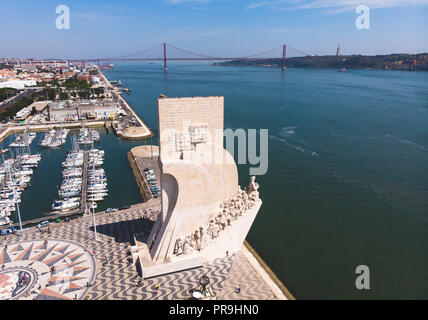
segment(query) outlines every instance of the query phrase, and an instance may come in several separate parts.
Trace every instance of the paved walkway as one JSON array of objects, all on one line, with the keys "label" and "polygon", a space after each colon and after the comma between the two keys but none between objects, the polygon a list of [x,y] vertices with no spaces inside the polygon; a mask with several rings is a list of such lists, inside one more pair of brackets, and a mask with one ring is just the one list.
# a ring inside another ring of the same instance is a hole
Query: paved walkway
[{"label": "paved walkway", "polygon": [[[133,285],[137,270],[127,254],[128,242],[132,241],[133,233],[150,232],[159,209],[159,201],[151,201],[133,207],[129,210],[108,214],[104,213],[97,216],[97,227],[98,241],[93,240],[94,236],[92,216],[83,217],[66,223],[52,224],[50,234],[40,233],[37,229],[25,230],[25,240],[21,241],[17,235],[7,237],[0,248],[0,252],[7,252],[10,260],[15,266],[7,266],[15,272],[3,277],[0,269],[0,289],[5,292],[0,294],[1,299],[72,299],[76,297],[80,299],[125,299],[132,300],[155,299],[189,299],[191,295],[190,290],[198,288],[200,276],[206,275],[210,278],[212,291],[219,299],[273,299],[274,297],[270,290],[258,276],[241,253],[211,262],[201,268],[145,280],[140,288]],[[26,292],[13,293],[13,281],[7,285],[3,278],[15,280],[19,274],[18,261],[24,261],[24,266],[28,267],[29,261],[33,261],[37,255],[46,266],[50,267],[50,263],[56,266],[78,263],[74,267],[80,274],[68,273],[64,275],[47,273],[46,268],[41,265],[35,268],[44,279],[31,286],[30,296],[25,296]],[[52,255],[44,256],[44,252],[54,246]],[[48,277],[52,285],[45,289],[43,285]],[[234,290],[241,285],[241,292],[237,295]],[[92,283],[89,289],[85,287],[86,282]],[[44,245],[44,239],[48,239],[46,250]],[[4,254],[0,262],[6,263]],[[7,242],[7,250],[4,249]],[[155,289],[159,284],[159,290]]]}]

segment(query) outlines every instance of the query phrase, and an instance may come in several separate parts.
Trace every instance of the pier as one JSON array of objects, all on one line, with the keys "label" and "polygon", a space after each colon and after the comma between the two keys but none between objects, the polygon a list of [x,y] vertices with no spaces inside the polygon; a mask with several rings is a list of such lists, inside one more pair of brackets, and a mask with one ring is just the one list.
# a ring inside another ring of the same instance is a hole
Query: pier
[{"label": "pier", "polygon": [[144,171],[145,168],[153,168],[155,175],[159,180],[161,177],[161,173],[159,165],[159,146],[146,146],[141,146],[133,148],[132,150],[128,152],[127,156],[132,170],[141,194],[143,198],[147,201],[153,198],[148,181],[147,180]]},{"label": "pier", "polygon": [[86,213],[87,211],[87,200],[86,202],[87,196],[87,183],[88,167],[88,163],[89,159],[88,154],[88,152],[85,148],[84,155],[83,172],[82,181],[82,185],[81,204],[81,211],[82,213]]},{"label": "pier", "polygon": [[115,88],[112,84],[103,73],[99,69],[99,72],[101,79],[105,84],[106,88],[110,89],[111,93],[115,100],[117,100],[121,106],[125,111],[128,115],[135,118],[139,126],[137,127],[132,127],[121,129],[118,127],[119,122],[116,122],[116,134],[120,137],[124,139],[136,139],[149,138],[154,136],[153,132],[126,101],[122,96],[121,92]]}]

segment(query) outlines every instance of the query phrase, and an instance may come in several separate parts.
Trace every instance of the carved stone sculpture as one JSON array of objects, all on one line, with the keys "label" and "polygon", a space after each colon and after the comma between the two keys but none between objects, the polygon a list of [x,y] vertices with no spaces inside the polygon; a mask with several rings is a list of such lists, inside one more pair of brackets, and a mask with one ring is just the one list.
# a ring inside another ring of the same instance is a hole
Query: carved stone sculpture
[{"label": "carved stone sculpture", "polygon": [[187,236],[184,240],[180,237],[176,242],[174,252],[175,255],[188,254],[196,250],[200,251],[207,247],[210,242],[219,236],[220,232],[232,225],[233,221],[237,219],[241,216],[248,210],[254,206],[259,199],[259,184],[255,182],[256,177],[251,177],[249,186],[243,191],[240,186],[236,197],[220,204],[219,212],[214,216],[211,217],[207,228],[201,227],[191,235]]}]

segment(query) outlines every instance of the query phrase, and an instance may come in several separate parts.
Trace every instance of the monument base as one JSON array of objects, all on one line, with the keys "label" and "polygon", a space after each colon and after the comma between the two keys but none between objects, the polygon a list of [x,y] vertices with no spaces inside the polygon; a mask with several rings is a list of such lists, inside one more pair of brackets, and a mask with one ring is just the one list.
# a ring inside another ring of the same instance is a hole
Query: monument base
[{"label": "monument base", "polygon": [[224,229],[217,238],[212,240],[205,248],[200,251],[195,251],[185,255],[171,256],[168,262],[153,262],[147,243],[138,240],[138,235],[134,236],[136,245],[132,249],[133,258],[139,272],[143,279],[145,279],[186,270],[196,269],[202,267],[205,263],[237,253],[241,248],[262,204],[262,200],[258,200],[253,207],[249,209],[240,217]]}]

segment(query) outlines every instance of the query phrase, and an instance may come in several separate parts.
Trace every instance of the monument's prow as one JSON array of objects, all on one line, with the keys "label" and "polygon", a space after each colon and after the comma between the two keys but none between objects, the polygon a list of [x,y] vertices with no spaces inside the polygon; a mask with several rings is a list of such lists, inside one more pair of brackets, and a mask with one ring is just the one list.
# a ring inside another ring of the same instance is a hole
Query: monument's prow
[{"label": "monument's prow", "polygon": [[168,98],[161,96],[158,100],[159,124],[159,159],[161,171],[162,210],[148,238],[147,248],[140,258],[143,276],[146,278],[201,266],[206,262],[234,254],[240,250],[262,203],[259,197],[258,186],[253,177],[248,188],[242,190],[238,184],[237,166],[232,156],[223,148],[224,118],[224,97]]}]

